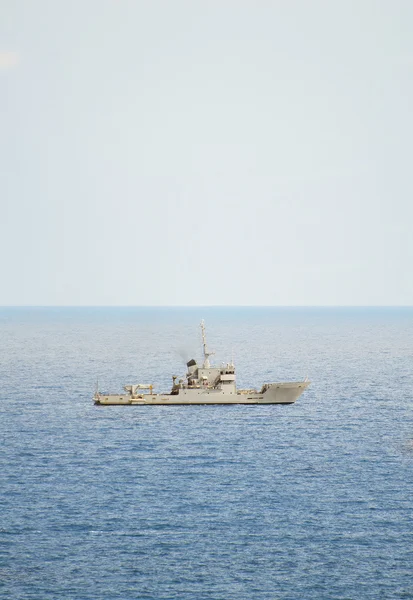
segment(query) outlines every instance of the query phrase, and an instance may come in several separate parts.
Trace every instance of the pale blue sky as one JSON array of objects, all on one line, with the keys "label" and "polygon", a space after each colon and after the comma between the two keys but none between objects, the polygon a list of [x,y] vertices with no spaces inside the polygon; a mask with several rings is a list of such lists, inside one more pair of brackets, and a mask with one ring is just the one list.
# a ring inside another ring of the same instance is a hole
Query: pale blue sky
[{"label": "pale blue sky", "polygon": [[413,2],[409,0],[162,1],[158,0],[2,0],[0,7],[0,261],[1,271],[0,304],[5,305],[413,305]]}]

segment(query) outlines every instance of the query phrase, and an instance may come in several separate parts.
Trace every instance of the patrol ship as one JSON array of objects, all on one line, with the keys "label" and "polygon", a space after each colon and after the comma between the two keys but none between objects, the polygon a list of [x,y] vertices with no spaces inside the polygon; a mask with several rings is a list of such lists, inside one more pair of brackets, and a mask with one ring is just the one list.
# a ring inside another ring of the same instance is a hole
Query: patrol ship
[{"label": "patrol ship", "polygon": [[193,359],[187,363],[187,371],[185,379],[179,379],[173,375],[173,386],[169,393],[154,393],[153,385],[142,384],[126,385],[124,388],[125,394],[107,394],[101,393],[97,390],[94,396],[95,405],[173,405],[260,404],[293,404],[310,384],[307,378],[303,381],[295,382],[264,383],[259,391],[253,389],[237,390],[236,384],[235,367],[232,361],[219,367],[211,366],[209,358],[215,353],[209,351],[207,346],[204,320],[201,325],[204,359],[201,366]]}]

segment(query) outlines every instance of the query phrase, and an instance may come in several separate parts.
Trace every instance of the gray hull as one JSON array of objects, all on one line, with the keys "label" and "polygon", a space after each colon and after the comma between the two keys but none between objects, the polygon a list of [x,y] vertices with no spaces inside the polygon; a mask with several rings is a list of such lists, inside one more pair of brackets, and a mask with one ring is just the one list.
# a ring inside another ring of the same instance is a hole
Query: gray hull
[{"label": "gray hull", "polygon": [[195,389],[181,389],[178,394],[145,394],[134,396],[127,394],[103,394],[97,393],[94,398],[95,404],[104,406],[109,405],[212,405],[255,404],[293,404],[309,385],[309,380],[301,382],[288,382],[267,384],[265,393],[254,391],[240,391],[232,393],[226,393],[219,389],[209,389],[205,390]]},{"label": "gray hull", "polygon": [[213,353],[208,350],[206,342],[204,322],[202,320],[201,325],[204,355],[204,360],[201,366],[193,359],[187,362],[187,372],[185,378],[172,377],[173,383],[171,392],[166,394],[153,393],[153,385],[146,385],[142,383],[124,386],[125,394],[104,394],[97,391],[94,396],[94,402],[98,405],[159,405],[163,406],[172,405],[215,405],[254,404],[293,404],[310,384],[308,380],[296,382],[264,383],[260,391],[256,390],[239,390],[236,385],[235,366],[233,362],[216,366],[211,366],[209,358]]}]

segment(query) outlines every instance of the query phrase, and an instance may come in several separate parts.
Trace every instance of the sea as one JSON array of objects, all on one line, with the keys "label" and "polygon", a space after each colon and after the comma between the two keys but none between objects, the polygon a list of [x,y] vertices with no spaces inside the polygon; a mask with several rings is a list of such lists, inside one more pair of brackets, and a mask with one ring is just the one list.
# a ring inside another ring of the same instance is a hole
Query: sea
[{"label": "sea", "polygon": [[[235,307],[147,308],[0,308],[0,598],[7,600],[371,600],[413,598],[413,308],[247,308]],[[130,383],[154,384],[156,391],[169,391],[173,375],[184,376],[186,361],[202,356],[199,320],[205,319],[208,341],[215,363],[235,361],[239,388],[260,387],[264,382],[301,380],[308,376],[312,383],[294,405],[280,406],[97,407],[92,400],[95,389],[117,392]]]}]

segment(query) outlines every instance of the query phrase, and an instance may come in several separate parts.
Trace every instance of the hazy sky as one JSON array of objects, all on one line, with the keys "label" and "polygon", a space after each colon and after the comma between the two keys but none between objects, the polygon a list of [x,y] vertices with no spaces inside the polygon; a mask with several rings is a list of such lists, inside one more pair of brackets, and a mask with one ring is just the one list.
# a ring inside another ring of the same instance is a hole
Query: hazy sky
[{"label": "hazy sky", "polygon": [[266,0],[0,0],[0,305],[190,305],[194,304],[289,305],[413,305],[413,0]]}]

